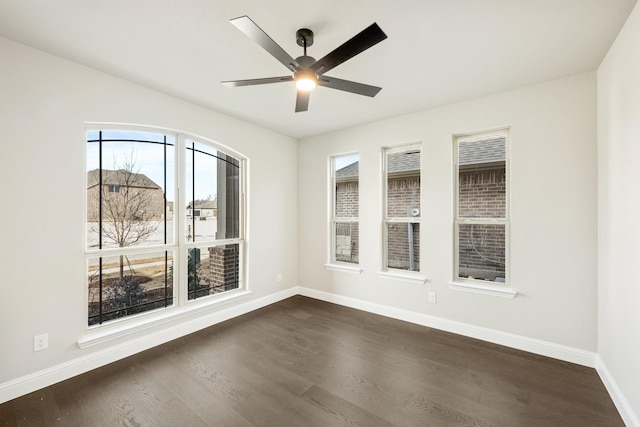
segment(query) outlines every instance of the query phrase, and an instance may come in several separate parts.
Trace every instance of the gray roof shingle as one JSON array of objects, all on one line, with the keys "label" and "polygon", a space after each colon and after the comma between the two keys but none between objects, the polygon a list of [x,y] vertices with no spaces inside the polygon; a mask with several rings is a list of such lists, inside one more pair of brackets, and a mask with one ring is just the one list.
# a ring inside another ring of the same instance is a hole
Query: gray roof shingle
[{"label": "gray roof shingle", "polygon": [[387,172],[392,173],[416,171],[420,171],[420,151],[415,149],[408,151],[389,154],[387,164]]},{"label": "gray roof shingle", "polygon": [[465,165],[489,163],[504,162],[506,158],[506,142],[504,137],[496,137],[496,138],[480,140],[464,141],[460,141],[458,151],[459,165]]},{"label": "gray roof shingle", "polygon": [[357,177],[359,174],[359,162],[357,161],[340,169],[335,172],[336,177],[337,179],[341,179]]},{"label": "gray roof shingle", "polygon": [[[420,170],[420,150],[411,150],[409,151],[389,154],[387,165],[388,173],[396,173],[416,171]],[[359,173],[359,162],[355,162],[336,171],[336,179],[344,179],[357,177]]]}]

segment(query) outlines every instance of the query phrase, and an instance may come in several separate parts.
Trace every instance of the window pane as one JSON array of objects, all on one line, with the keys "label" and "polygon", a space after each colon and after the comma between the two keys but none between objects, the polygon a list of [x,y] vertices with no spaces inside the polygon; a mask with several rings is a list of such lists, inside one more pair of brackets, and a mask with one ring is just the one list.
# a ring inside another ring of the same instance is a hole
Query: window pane
[{"label": "window pane", "polygon": [[506,226],[502,224],[458,224],[458,277],[463,278],[470,278],[498,282],[505,282],[505,258]]},{"label": "window pane", "polygon": [[239,288],[240,284],[239,267],[239,244],[231,244],[227,245],[204,247],[188,248],[188,299],[193,299],[215,294]]},{"label": "window pane", "polygon": [[335,225],[335,257],[336,261],[352,263],[357,264],[359,261],[359,227],[357,222],[337,222]]},{"label": "window pane", "polygon": [[386,159],[387,177],[387,218],[408,217],[420,217],[420,150],[416,148],[412,148],[399,152],[389,152]]},{"label": "window pane", "polygon": [[354,155],[342,156],[334,158],[335,184],[334,216],[340,218],[357,218],[359,215],[359,156],[355,153]]},{"label": "window pane", "polygon": [[506,218],[506,140],[504,136],[482,140],[460,141],[458,145],[459,170],[458,189],[458,206],[460,218]]},{"label": "window pane", "polygon": [[123,131],[97,132],[88,132],[87,161],[87,244],[88,248],[103,248],[124,247],[173,243],[173,226],[171,213],[173,205],[174,177],[174,155],[173,138],[165,135]]},{"label": "window pane", "polygon": [[117,255],[109,257],[93,258],[89,260],[88,269],[88,289],[89,293],[88,306],[88,324],[93,325],[163,307],[171,306],[173,302],[173,252],[159,251],[141,254]]},{"label": "window pane", "polygon": [[420,223],[387,223],[386,230],[387,236],[387,268],[401,269],[405,270],[420,271],[419,261],[420,257],[420,231]]},{"label": "window pane", "polygon": [[195,241],[236,238],[240,237],[240,228],[239,224],[240,216],[240,162],[234,158],[216,150],[210,146],[192,141],[187,141],[186,172],[187,194],[187,210],[186,233],[188,241]]}]

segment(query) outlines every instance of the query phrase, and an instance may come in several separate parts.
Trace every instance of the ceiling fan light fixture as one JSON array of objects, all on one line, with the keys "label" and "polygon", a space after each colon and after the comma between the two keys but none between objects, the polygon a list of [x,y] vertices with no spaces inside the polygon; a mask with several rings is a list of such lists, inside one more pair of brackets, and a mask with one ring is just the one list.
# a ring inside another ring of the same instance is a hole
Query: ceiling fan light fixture
[{"label": "ceiling fan light fixture", "polygon": [[302,91],[309,92],[317,87],[317,78],[316,74],[311,71],[303,70],[296,73],[294,80],[295,80],[295,85],[297,89]]}]

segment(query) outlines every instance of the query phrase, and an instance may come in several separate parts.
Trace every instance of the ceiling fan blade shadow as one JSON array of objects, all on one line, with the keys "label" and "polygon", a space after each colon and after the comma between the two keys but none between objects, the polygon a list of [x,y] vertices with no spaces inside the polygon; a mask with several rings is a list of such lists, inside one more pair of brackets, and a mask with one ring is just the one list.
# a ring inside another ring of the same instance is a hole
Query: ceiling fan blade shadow
[{"label": "ceiling fan blade shadow", "polygon": [[222,81],[221,83],[229,87],[235,87],[255,85],[275,83],[286,82],[294,81],[292,76],[283,76],[281,77],[276,77],[253,79],[242,80],[228,81]]},{"label": "ceiling fan blade shadow", "polygon": [[387,36],[377,24],[375,23],[365,29],[337,48],[314,63],[310,69],[318,74],[323,74],[367,49],[387,38]]},{"label": "ceiling fan blade shadow", "polygon": [[325,76],[324,75],[319,77],[318,81],[318,85],[330,88],[344,91],[366,96],[373,97],[382,89],[381,87],[373,86],[351,81]]},{"label": "ceiling fan blade shadow", "polygon": [[286,67],[290,70],[294,72],[299,68],[295,60],[256,24],[247,16],[243,16],[229,20],[230,22],[246,35],[257,43]]},{"label": "ceiling fan blade shadow", "polygon": [[295,112],[303,112],[308,110],[309,99],[310,97],[310,92],[308,91],[304,91],[298,90],[297,92],[296,103]]}]

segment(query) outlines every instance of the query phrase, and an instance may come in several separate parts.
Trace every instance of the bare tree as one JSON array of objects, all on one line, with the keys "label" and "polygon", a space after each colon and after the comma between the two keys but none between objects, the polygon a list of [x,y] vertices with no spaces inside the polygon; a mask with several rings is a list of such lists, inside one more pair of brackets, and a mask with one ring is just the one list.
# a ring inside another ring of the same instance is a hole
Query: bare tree
[{"label": "bare tree", "polygon": [[[111,171],[103,170],[103,179],[107,184],[102,186],[102,217],[103,223],[102,232],[103,236],[111,240],[119,247],[126,247],[142,243],[157,231],[160,222],[156,221],[162,214],[162,205],[154,197],[154,192],[158,191],[157,185],[144,175],[135,172],[135,159],[126,160],[115,170]],[[124,256],[120,255],[120,278],[124,277]]]}]

